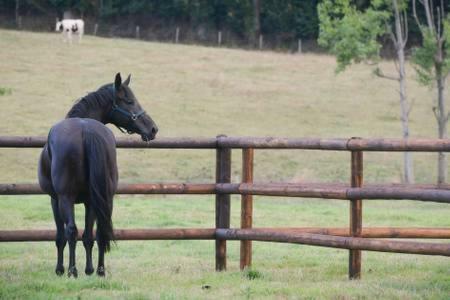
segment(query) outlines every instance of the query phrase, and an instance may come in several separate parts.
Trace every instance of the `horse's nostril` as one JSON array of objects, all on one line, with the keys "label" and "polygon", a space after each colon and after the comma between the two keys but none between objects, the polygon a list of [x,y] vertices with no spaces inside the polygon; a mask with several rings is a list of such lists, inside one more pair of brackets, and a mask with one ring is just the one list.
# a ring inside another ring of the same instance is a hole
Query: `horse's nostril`
[{"label": "horse's nostril", "polygon": [[155,127],[152,128],[152,133],[155,134],[158,132],[158,129]]}]

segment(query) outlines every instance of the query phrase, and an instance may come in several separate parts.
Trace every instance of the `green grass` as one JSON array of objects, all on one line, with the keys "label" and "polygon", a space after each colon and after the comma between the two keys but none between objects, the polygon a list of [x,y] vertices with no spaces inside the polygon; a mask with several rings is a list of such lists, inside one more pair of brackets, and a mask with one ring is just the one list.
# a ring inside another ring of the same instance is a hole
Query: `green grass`
[{"label": "green grass", "polygon": [[[157,122],[161,137],[189,136],[211,137],[222,133],[232,136],[340,137],[401,137],[396,83],[373,77],[368,66],[359,65],[338,76],[334,75],[335,63],[333,57],[308,54],[301,56],[267,52],[259,52],[86,37],[81,45],[62,45],[59,35],[0,30],[0,58],[3,74],[1,86],[7,91],[0,96],[0,135],[46,135],[53,124],[62,118],[77,98],[111,80],[116,72],[132,73],[132,87],[143,106]],[[348,251],[306,246],[254,242],[253,269],[239,272],[239,242],[228,242],[228,272],[214,273],[214,241],[162,241],[118,242],[106,258],[108,276],[104,279],[82,275],[77,280],[57,277],[54,273],[56,250],[53,243],[0,243],[0,299],[122,298],[133,299],[263,298],[292,299],[374,299],[446,299],[450,293],[450,263],[449,258],[363,252],[363,280],[350,282],[347,278]],[[114,221],[116,228],[214,227],[214,201],[212,196],[117,196],[115,204]],[[210,150],[118,150],[121,182],[213,182],[215,153]],[[298,181],[349,182],[349,153],[307,151],[262,151],[255,151],[255,181]],[[348,202],[310,199],[255,197],[254,225],[263,227],[288,226],[348,226]],[[407,201],[364,201],[364,226],[423,226],[450,227],[450,209],[447,205]],[[0,196],[0,229],[54,229],[48,196]],[[36,182],[38,149],[0,149],[0,183]],[[411,115],[412,137],[436,137],[436,126],[432,112],[433,92],[409,80],[408,95],[416,100]],[[365,158],[365,182],[401,182],[401,154],[383,153],[366,153]],[[436,154],[414,154],[416,181],[431,183],[436,181]],[[240,181],[241,153],[234,150],[232,181]],[[239,197],[232,197],[232,227],[239,227]],[[78,242],[78,269],[82,273],[84,266],[84,248]],[[77,207],[77,225],[82,229],[84,213],[82,207]],[[393,64],[384,62],[382,67],[393,72]],[[117,136],[123,135],[111,126]],[[412,68],[407,67],[412,80]]]}]

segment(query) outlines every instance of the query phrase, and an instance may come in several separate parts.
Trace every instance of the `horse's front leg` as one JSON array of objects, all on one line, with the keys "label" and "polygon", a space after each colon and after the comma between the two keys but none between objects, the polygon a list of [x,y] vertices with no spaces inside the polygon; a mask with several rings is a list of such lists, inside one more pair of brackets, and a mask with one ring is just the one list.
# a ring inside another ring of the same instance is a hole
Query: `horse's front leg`
[{"label": "horse's front leg", "polygon": [[90,276],[94,271],[92,260],[92,250],[94,242],[93,231],[93,226],[95,219],[95,214],[91,205],[85,203],[85,227],[84,232],[82,237],[84,246],[86,251],[86,264],[85,273]]},{"label": "horse's front leg", "polygon": [[70,29],[68,32],[68,36],[67,34],[70,45],[72,45],[72,33]]},{"label": "horse's front leg", "polygon": [[64,249],[66,245],[67,241],[64,231],[64,223],[61,217],[58,205],[58,200],[52,196],[51,202],[53,214],[57,229],[55,242],[57,249],[58,254],[57,255],[57,264],[55,270],[56,274],[60,276],[64,274],[64,268],[63,264],[64,254]]},{"label": "horse's front leg", "polygon": [[65,235],[67,240],[69,244],[69,260],[68,277],[72,276],[77,277],[78,273],[76,268],[75,253],[78,231],[75,222],[74,209],[75,197],[71,197],[64,195],[58,195],[59,204],[59,208],[60,212],[63,217],[64,222],[66,226],[65,229]]}]

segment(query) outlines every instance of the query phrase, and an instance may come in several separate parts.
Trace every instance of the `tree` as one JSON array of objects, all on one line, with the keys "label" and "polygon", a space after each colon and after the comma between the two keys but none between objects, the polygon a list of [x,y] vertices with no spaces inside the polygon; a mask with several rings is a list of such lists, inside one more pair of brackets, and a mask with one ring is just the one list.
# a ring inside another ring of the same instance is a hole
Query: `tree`
[{"label": "tree", "polygon": [[[400,8],[397,0],[392,0],[391,10],[393,11],[394,19],[394,30],[391,30],[391,26],[387,26],[390,37],[396,51],[397,62],[396,67],[399,76],[393,79],[399,81],[399,91],[401,114],[401,118],[403,138],[408,139],[410,135],[409,130],[409,115],[411,108],[411,103],[408,101],[406,93],[406,82],[405,59],[405,48],[408,37],[408,26],[405,3]],[[404,178],[406,183],[412,183],[414,180],[412,154],[409,152],[404,152]],[[384,75],[378,71],[378,75],[387,78],[391,78]],[[380,2],[378,5],[382,5]]]},{"label": "tree", "polygon": [[[429,86],[436,84],[437,92],[437,105],[432,108],[437,121],[438,127],[438,137],[445,140],[448,136],[447,131],[447,126],[449,114],[446,108],[445,95],[445,89],[446,79],[450,71],[450,59],[449,55],[450,47],[450,21],[446,16],[444,6],[444,1],[441,0],[438,6],[434,7],[432,1],[424,0],[418,1],[423,5],[425,22],[423,25],[417,13],[417,8],[416,1],[413,0],[413,15],[420,29],[423,44],[421,48],[416,48],[413,55],[413,62],[419,77],[419,81]],[[447,158],[445,152],[438,152],[438,185],[447,182]]]},{"label": "tree", "polygon": [[[397,72],[397,76],[385,75],[377,64],[373,72],[380,77],[397,81],[399,85],[400,115],[403,138],[407,139],[410,137],[409,124],[410,103],[407,99],[406,91],[405,48],[407,40],[408,30],[406,12],[406,1],[390,0],[375,0],[363,12],[346,0],[339,0],[335,1],[325,0],[319,7],[320,30],[319,35],[319,44],[331,50],[337,57],[337,72],[342,71],[351,64],[370,60],[378,63],[380,57],[379,52],[382,45],[380,41],[382,36],[388,34],[396,52],[395,64]],[[405,152],[403,158],[404,170],[403,174],[404,182],[409,183],[414,182],[414,177],[412,156],[410,152]]]}]

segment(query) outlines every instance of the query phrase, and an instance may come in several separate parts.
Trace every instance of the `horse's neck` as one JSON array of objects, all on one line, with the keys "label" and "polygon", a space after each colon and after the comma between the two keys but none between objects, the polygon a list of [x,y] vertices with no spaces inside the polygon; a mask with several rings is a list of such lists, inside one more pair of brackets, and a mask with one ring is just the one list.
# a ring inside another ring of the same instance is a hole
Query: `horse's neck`
[{"label": "horse's neck", "polygon": [[89,110],[84,113],[81,114],[77,114],[76,117],[83,118],[88,118],[96,120],[105,124],[107,119],[107,114],[105,114],[105,112],[101,110]]},{"label": "horse's neck", "polygon": [[96,120],[104,124],[108,123],[108,117],[112,107],[112,101],[109,101],[108,98],[96,98],[91,96],[81,100],[70,110],[66,117],[67,118],[88,118]]}]

